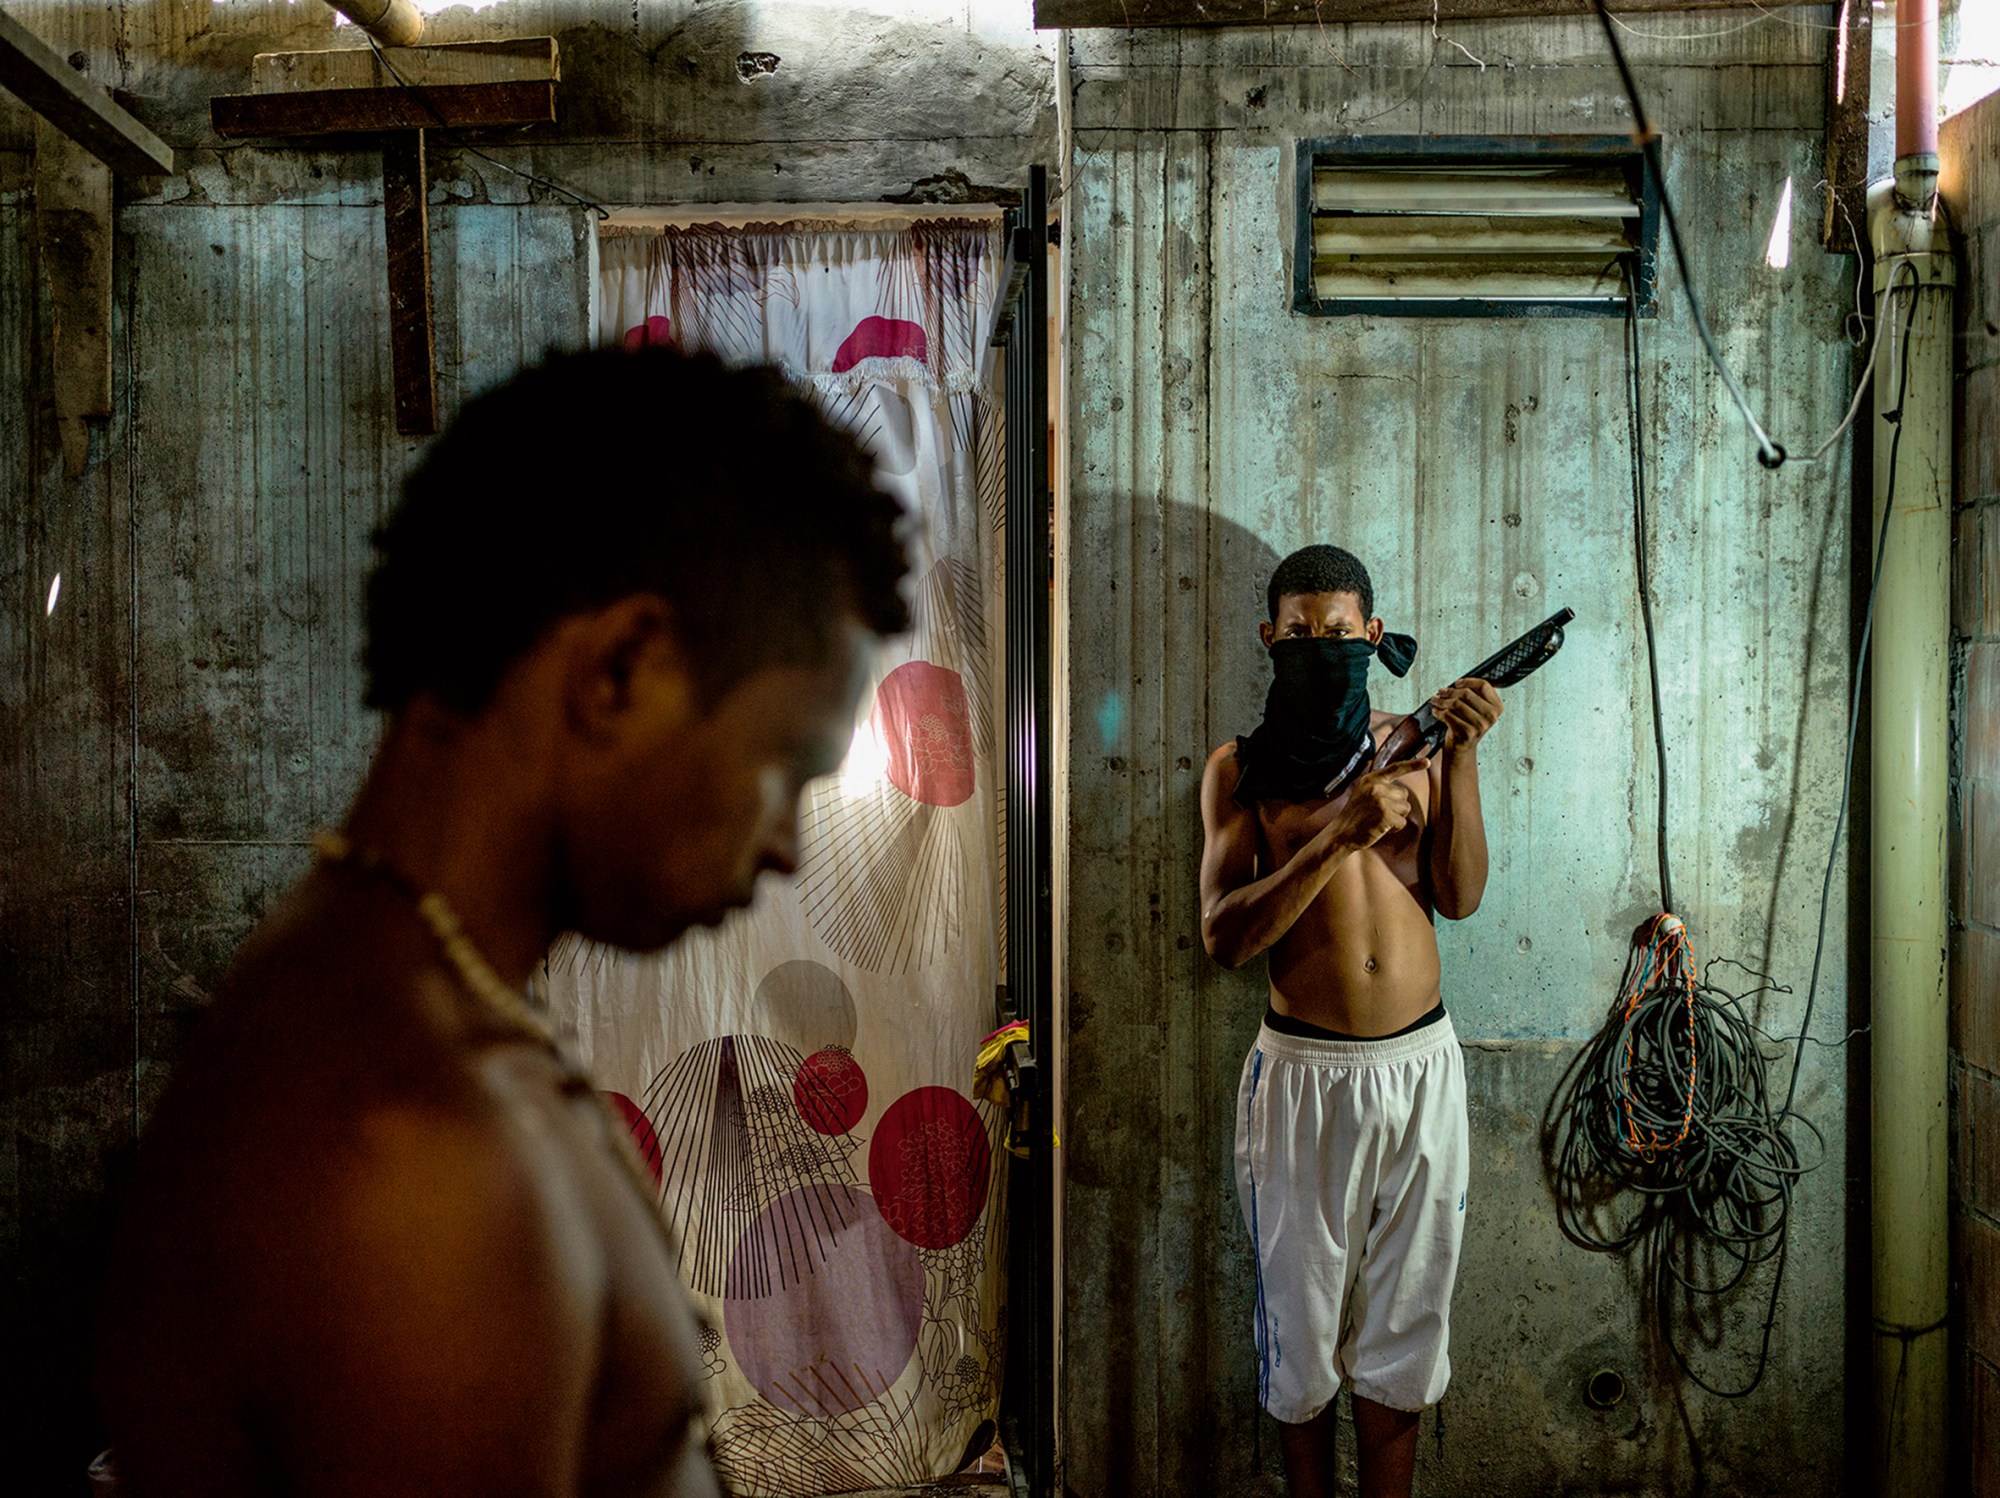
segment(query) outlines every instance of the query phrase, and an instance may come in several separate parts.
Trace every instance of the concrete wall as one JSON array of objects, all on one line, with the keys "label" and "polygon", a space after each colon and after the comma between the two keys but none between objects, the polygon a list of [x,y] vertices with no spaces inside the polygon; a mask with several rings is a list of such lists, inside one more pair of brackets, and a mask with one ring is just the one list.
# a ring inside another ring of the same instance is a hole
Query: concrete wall
[{"label": "concrete wall", "polygon": [[1991,170],[2000,153],[2000,97],[1990,98],[1948,122],[1941,133],[1942,187],[1963,238],[1959,300],[1960,321],[1953,591],[1954,705],[1952,1027],[1954,1310],[1959,1329],[1955,1413],[1957,1477],[1971,1498],[2000,1498],[2000,327],[2000,187]]},{"label": "concrete wall", "polygon": [[[1262,580],[1282,550],[1330,534],[1370,558],[1386,614],[1424,639],[1426,682],[1563,602],[1582,615],[1562,658],[1518,693],[1485,758],[1495,871],[1487,909],[1445,935],[1446,984],[1471,1054],[1477,1169],[1448,1434],[1423,1460],[1432,1491],[1528,1492],[1837,1490],[1841,1470],[1844,1090],[1841,1053],[1812,1050],[1802,1095],[1832,1154],[1803,1190],[1772,1375],[1748,1406],[1672,1397],[1636,1321],[1626,1273],[1559,1240],[1540,1176],[1536,1130],[1561,1070],[1610,1000],[1630,927],[1655,906],[1616,323],[1342,323],[1289,316],[1289,140],[1344,131],[1578,132],[1622,129],[1615,82],[1588,26],[1563,22],[1448,27],[1486,69],[1416,27],[1077,36],[1077,146],[1064,197],[1074,274],[1073,766],[1071,1480],[1078,1493],[1269,1490],[1277,1454],[1252,1405],[1248,1266],[1227,1169],[1234,1076],[1261,1003],[1261,976],[1213,970],[1195,940],[1196,777],[1207,748],[1252,724],[1263,689],[1253,632]],[[115,415],[82,479],[64,480],[53,429],[27,115],[0,97],[0,1119],[0,1437],[10,1490],[61,1490],[92,1450],[83,1326],[111,1180],[232,945],[302,863],[305,834],[339,813],[375,731],[356,709],[355,623],[367,532],[416,449],[390,423],[377,164],[367,153],[223,146],[206,132],[206,96],[245,88],[252,53],[353,42],[314,4],[140,2],[116,8],[16,2],[9,10],[110,84],[185,155],[177,177],[125,187],[118,214]],[[487,151],[609,204],[992,195],[1051,153],[1050,52],[1018,3],[793,6],[684,0],[639,10],[521,1],[434,17],[434,40],[554,32],[564,45],[563,124]],[[1670,271],[1647,374],[1681,894],[1702,953],[1735,955],[1802,985],[1836,778],[1848,632],[1846,464],[1764,476],[1696,349]],[[1663,126],[1717,333],[1783,441],[1830,428],[1849,388],[1847,263],[1822,258],[1802,214],[1788,273],[1761,264],[1779,182],[1816,180],[1823,32],[1769,22],[1708,41],[1629,42]],[[545,347],[584,336],[587,213],[448,144],[432,160],[445,409]],[[1583,1408],[1580,1378],[1608,1363],[1635,1391],[1610,1417]],[[1752,1342],[1746,1301],[1703,1368],[1730,1378]],[[1845,951],[1836,939],[1818,1030],[1846,1028]],[[745,50],[778,54],[778,73],[744,86],[733,63]],[[1711,32],[1712,20],[1646,17],[1640,30]],[[1796,998],[1762,1017],[1781,1036],[1797,1023]]]},{"label": "concrete wall", "polygon": [[[222,144],[207,132],[207,96],[246,90],[254,52],[356,43],[317,3],[144,3],[98,9],[29,1],[8,10],[113,87],[182,154],[178,176],[123,185],[116,220],[114,415],[83,478],[63,479],[50,405],[49,315],[35,235],[31,116],[0,94],[0,797],[0,1490],[72,1492],[97,1438],[87,1399],[87,1312],[114,1184],[152,1099],[235,944],[303,864],[310,831],[339,817],[375,737],[374,719],[358,710],[357,620],[368,533],[419,446],[392,428],[377,155]],[[561,125],[482,144],[488,154],[613,205],[707,201],[851,201],[1018,190],[1030,161],[1052,159],[1051,68],[1022,3],[788,5],[685,0],[622,11],[572,0],[460,9],[432,18],[430,40],[554,33],[562,43]],[[444,412],[545,349],[587,336],[590,213],[444,142],[433,148],[433,239]],[[734,69],[741,51],[778,53],[778,73],[745,86]],[[64,579],[55,613],[43,611],[56,572]]]},{"label": "concrete wall", "polygon": [[[1669,1376],[1636,1313],[1635,1267],[1582,1252],[1560,1237],[1540,1160],[1539,1126],[1559,1076],[1610,1006],[1634,925],[1658,909],[1651,827],[1654,782],[1632,554],[1622,330],[1618,320],[1318,320],[1289,313],[1294,138],[1351,133],[1582,134],[1623,132],[1628,114],[1594,22],[1419,26],[1074,36],[1075,146],[1067,191],[1073,443],[1069,639],[1073,694],[1068,1287],[1070,1480],[1077,1493],[1278,1492],[1276,1430],[1255,1411],[1251,1263],[1231,1180],[1232,1099],[1265,998],[1262,967],[1230,975],[1202,955],[1197,926],[1198,780],[1208,750],[1255,724],[1268,678],[1254,634],[1271,565],[1299,543],[1334,539],[1370,562],[1382,616],[1423,641],[1416,681],[1382,695],[1393,706],[1443,681],[1561,604],[1579,613],[1564,654],[1518,691],[1480,757],[1494,867],[1483,910],[1440,931],[1446,995],[1468,1048],[1475,1162],[1444,1434],[1421,1440],[1420,1491],[1492,1494],[1842,1491],[1845,1480],[1846,1052],[1808,1047],[1800,1105],[1826,1135],[1827,1162],[1801,1186],[1768,1377],[1747,1402],[1718,1401]],[[1677,893],[1701,958],[1733,956],[1794,986],[1758,1016],[1778,1038],[1797,1030],[1839,780],[1850,642],[1850,467],[1845,452],[1768,476],[1696,343],[1678,276],[1666,268],[1644,371]],[[1657,123],[1716,337],[1781,442],[1806,451],[1837,423],[1852,389],[1853,262],[1823,255],[1802,210],[1784,272],[1763,258],[1784,179],[1808,203],[1819,172],[1825,31],[1644,17],[1626,40]],[[1767,1281],[1757,1276],[1695,1358],[1711,1382],[1736,1383],[1753,1362]],[[1814,1032],[1837,1043],[1849,1026],[1844,881],[1838,879]],[[1584,1406],[1582,1379],[1599,1365],[1622,1370],[1631,1394],[1610,1414]]]}]

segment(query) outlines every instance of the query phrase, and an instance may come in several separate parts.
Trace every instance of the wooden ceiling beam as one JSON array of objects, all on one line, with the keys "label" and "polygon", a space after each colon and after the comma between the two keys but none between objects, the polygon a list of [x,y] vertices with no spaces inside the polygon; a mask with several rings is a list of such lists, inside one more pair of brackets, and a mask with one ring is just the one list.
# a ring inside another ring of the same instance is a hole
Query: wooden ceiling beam
[{"label": "wooden ceiling beam", "polygon": [[[1508,17],[1580,15],[1594,12],[1593,0],[1434,0],[1403,0],[1034,0],[1034,19],[1036,28],[1107,29],[1186,26],[1193,27],[1429,21],[1458,21]],[[1741,10],[1816,3],[1812,0],[1679,0],[1620,0],[1612,7],[1619,13],[1702,9]]]},{"label": "wooden ceiling beam", "polygon": [[211,98],[211,124],[223,138],[274,138],[396,132],[437,128],[475,129],[551,123],[555,118],[555,82],[547,80],[382,88],[330,88],[291,92],[222,95]]},{"label": "wooden ceiling beam", "polygon": [[4,11],[0,11],[0,87],[15,95],[34,112],[113,171],[126,176],[164,175],[174,172],[173,150],[112,99],[106,90],[76,72],[53,48]]},{"label": "wooden ceiling beam", "polygon": [[544,36],[392,48],[352,47],[258,54],[253,58],[251,92],[260,94],[336,88],[376,88],[560,80],[559,46],[553,36]]}]

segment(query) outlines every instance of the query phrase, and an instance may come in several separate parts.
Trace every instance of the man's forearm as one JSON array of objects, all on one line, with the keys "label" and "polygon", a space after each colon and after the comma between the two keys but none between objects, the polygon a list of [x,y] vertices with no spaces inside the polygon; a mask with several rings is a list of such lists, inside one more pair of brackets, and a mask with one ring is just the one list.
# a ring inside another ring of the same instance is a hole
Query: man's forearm
[{"label": "man's forearm", "polygon": [[1436,911],[1448,919],[1463,919],[1478,909],[1489,869],[1475,752],[1469,749],[1447,749],[1440,778],[1439,806],[1434,820],[1431,859],[1432,884]]},{"label": "man's forearm", "polygon": [[1353,845],[1333,839],[1331,826],[1313,837],[1285,864],[1259,880],[1223,895],[1203,915],[1204,944],[1210,955],[1226,967],[1235,968],[1279,941],[1322,891],[1340,863],[1354,851]]}]

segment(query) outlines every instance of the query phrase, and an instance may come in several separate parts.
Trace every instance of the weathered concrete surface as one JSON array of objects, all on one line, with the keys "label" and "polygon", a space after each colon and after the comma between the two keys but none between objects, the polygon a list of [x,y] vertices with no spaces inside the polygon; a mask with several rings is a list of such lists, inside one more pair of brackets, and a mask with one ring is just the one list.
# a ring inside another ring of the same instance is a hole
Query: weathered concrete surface
[{"label": "weathered concrete surface", "polygon": [[[875,201],[954,172],[987,192],[1018,192],[1029,160],[1050,160],[1052,52],[1034,33],[1026,0],[858,0],[820,5],[782,5],[750,0],[672,0],[618,9],[584,0],[502,0],[483,9],[453,8],[427,18],[426,43],[523,35],[555,35],[562,53],[557,126],[473,137],[490,156],[610,205],[688,202]],[[30,0],[9,10],[63,53],[82,52],[92,79],[128,92],[131,111],[175,147],[182,171],[162,184],[140,183],[140,200],[176,201],[192,194],[217,202],[320,201],[351,194],[379,203],[379,162],[370,151],[302,152],[220,142],[209,129],[207,99],[214,93],[249,92],[251,60],[257,52],[364,44],[354,27],[336,28],[330,7],[277,0],[181,3],[166,0],[102,10]],[[547,192],[467,154],[462,175],[474,196],[510,203]],[[0,148],[24,149],[29,115],[0,95]],[[742,82],[736,63],[747,52],[777,56],[776,71]]]},{"label": "weathered concrete surface", "polygon": [[[376,734],[359,707],[358,622],[368,535],[418,448],[391,421],[378,153],[218,142],[206,124],[210,94],[247,91],[255,52],[359,43],[321,4],[155,0],[99,9],[32,0],[9,11],[110,87],[177,148],[180,174],[119,184],[114,303],[114,415],[81,479],[63,479],[51,404],[47,303],[35,251],[31,115],[0,94],[0,990],[0,1490],[70,1492],[96,1446],[88,1399],[88,1307],[120,1162],[234,946],[305,862],[308,833],[340,815]],[[554,33],[564,57],[558,126],[474,141],[487,155],[611,205],[717,201],[879,201],[945,178],[991,192],[1020,187],[1029,162],[1053,159],[1052,57],[1029,28],[1027,3],[789,6],[734,0],[676,0],[624,12],[567,0],[451,10],[430,18],[431,41]],[[443,412],[543,351],[588,336],[590,212],[448,142],[434,147],[432,221]],[[778,54],[778,71],[744,85],[735,64],[745,50]],[[43,609],[56,570],[64,584],[53,616]]]},{"label": "weathered concrete surface", "polygon": [[1952,1481],[1971,1498],[2000,1498],[2000,186],[1991,167],[2000,149],[2000,98],[1988,97],[1944,124],[1940,134],[1941,190],[1962,245],[1956,368],[1958,391],[1952,598],[1953,648],[1962,668],[1954,673],[1951,842],[1952,1136],[1953,1341]]},{"label": "weathered concrete surface", "polygon": [[[1371,563],[1380,613],[1424,642],[1411,698],[1565,603],[1579,612],[1564,655],[1516,693],[1481,758],[1494,868],[1483,910],[1441,931],[1447,997],[1473,1050],[1475,1185],[1442,1461],[1425,1436],[1425,1492],[1828,1493],[1843,1489],[1844,1053],[1809,1049],[1800,1097],[1829,1140],[1829,1162],[1802,1187],[1769,1377],[1753,1399],[1732,1405],[1687,1391],[1685,1421],[1642,1335],[1622,1268],[1562,1243],[1534,1135],[1560,1070],[1610,1005],[1632,927],[1659,908],[1653,868],[1651,747],[1633,569],[1621,323],[1616,320],[1317,320],[1289,314],[1293,138],[1344,133],[1620,133],[1627,116],[1600,37],[1581,21],[1447,26],[1486,69],[1418,27],[1076,36],[1076,153],[1067,190],[1072,382],[1069,1263],[1069,1470],[1078,1493],[1276,1492],[1276,1433],[1254,1412],[1249,1257],[1230,1175],[1232,1096],[1262,1002],[1262,971],[1224,974],[1197,940],[1198,778],[1208,750],[1255,724],[1267,678],[1254,632],[1270,567],[1297,544],[1336,539]],[[1850,627],[1846,458],[1767,475],[1697,344],[1670,268],[1644,367],[1677,894],[1699,951],[1769,967],[1803,991],[1839,777]],[[1855,364],[1842,333],[1854,266],[1822,256],[1802,213],[1788,271],[1763,263],[1781,183],[1810,195],[1822,126],[1821,33],[1767,24],[1698,42],[1627,39],[1656,118],[1716,337],[1781,442],[1807,450],[1840,419]],[[1837,1040],[1849,1026],[1841,884],[1814,1031]],[[1702,1366],[1716,1382],[1739,1377],[1755,1345],[1762,1298],[1745,1297]],[[1601,1358],[1633,1384],[1621,1424],[1584,1409],[1578,1371]],[[1760,1017],[1779,1036],[1798,1026],[1798,993]]]}]

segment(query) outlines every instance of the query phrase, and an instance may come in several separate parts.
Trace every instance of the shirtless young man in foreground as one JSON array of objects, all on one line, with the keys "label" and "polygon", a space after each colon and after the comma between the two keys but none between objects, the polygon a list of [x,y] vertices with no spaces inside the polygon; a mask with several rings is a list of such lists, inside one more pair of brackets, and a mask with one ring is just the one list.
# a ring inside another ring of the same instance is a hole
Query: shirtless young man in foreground
[{"label": "shirtless young man in foreground", "polygon": [[1447,735],[1442,752],[1368,770],[1328,800],[1324,788],[1370,758],[1398,717],[1369,708],[1366,667],[1377,654],[1399,676],[1408,668],[1415,642],[1383,633],[1365,568],[1347,551],[1315,545],[1284,560],[1269,583],[1270,620],[1259,627],[1277,676],[1259,731],[1215,750],[1203,775],[1202,930],[1208,954],[1232,969],[1269,950],[1270,1001],[1264,1025],[1245,1065],[1238,1109],[1237,1183],[1257,1256],[1260,1401],[1280,1422],[1290,1492],[1300,1498],[1334,1492],[1334,1396],[1343,1381],[1352,1389],[1362,1498],[1409,1498],[1419,1415],[1442,1396],[1449,1374],[1448,1313],[1462,1235],[1468,1149],[1462,1057],[1441,999],[1435,915],[1460,920],[1478,908],[1488,871],[1475,747],[1502,712],[1498,693],[1484,681],[1461,679],[1431,700]]},{"label": "shirtless young man in foreground", "polygon": [[749,902],[760,873],[793,871],[801,789],[843,759],[876,639],[907,627],[898,506],[874,487],[870,462],[773,374],[657,349],[560,356],[472,403],[427,455],[383,530],[368,593],[368,702],[389,714],[384,738],[342,834],[243,946],[145,1133],[138,1180],[103,1317],[102,1395],[124,1485],[139,1498],[690,1495],[716,1492],[704,1447],[693,1318],[649,1188],[638,1185],[627,1138],[518,995],[558,932],[648,951]]}]

